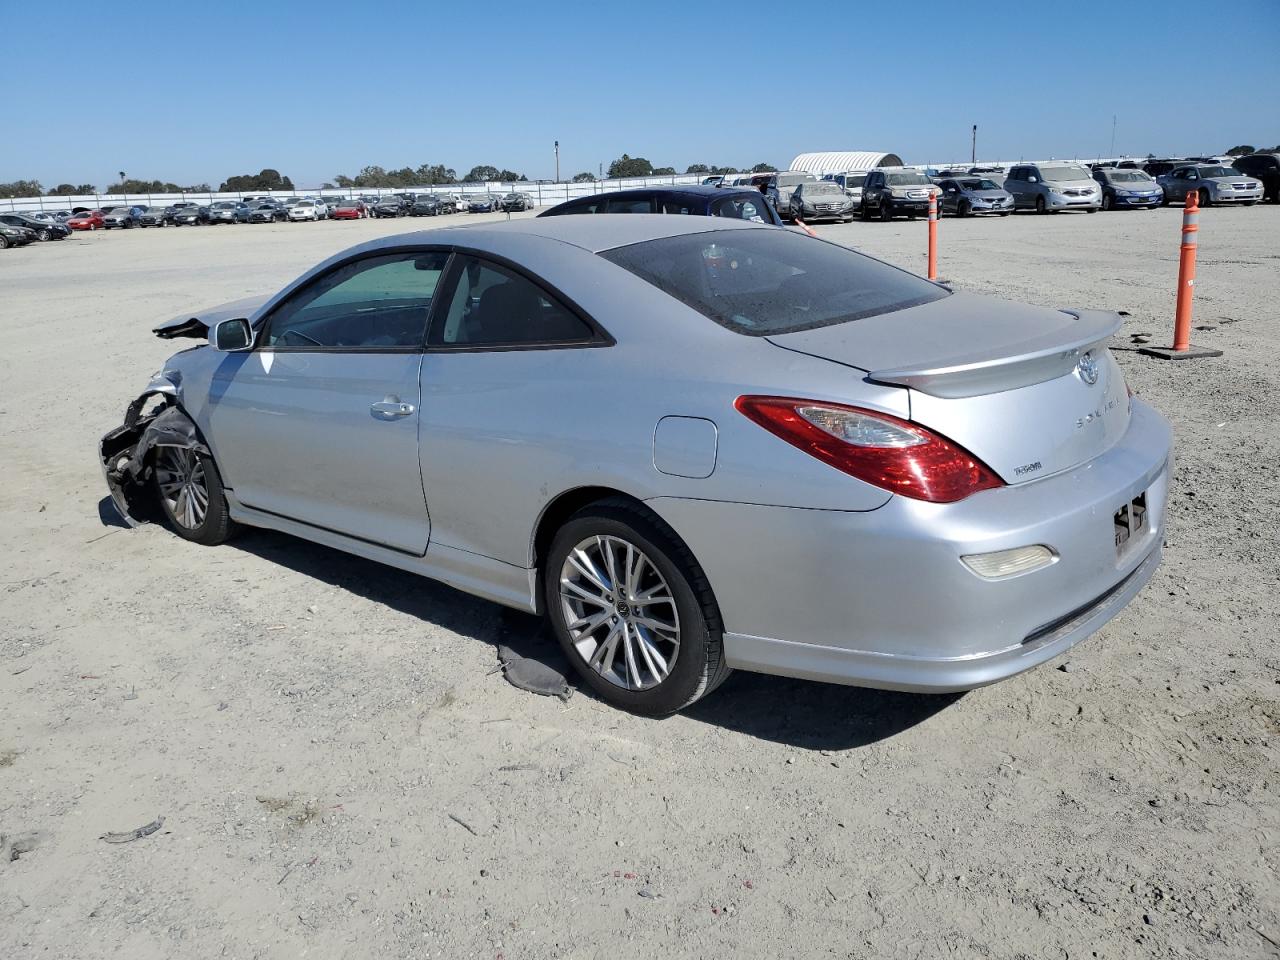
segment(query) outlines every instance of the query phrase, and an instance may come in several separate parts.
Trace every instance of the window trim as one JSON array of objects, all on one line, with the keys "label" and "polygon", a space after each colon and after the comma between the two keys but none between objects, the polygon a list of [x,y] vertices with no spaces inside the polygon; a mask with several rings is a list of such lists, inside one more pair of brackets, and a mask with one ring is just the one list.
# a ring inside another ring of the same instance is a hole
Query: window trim
[{"label": "window trim", "polygon": [[[442,296],[433,297],[424,352],[443,354],[568,349],[589,349],[615,346],[616,341],[611,334],[577,303],[560,289],[521,265],[499,254],[463,246],[453,246],[451,258],[441,282]],[[467,256],[497,266],[526,280],[567,309],[593,332],[590,337],[576,340],[517,341],[482,344],[448,344],[438,341],[443,335],[442,327],[445,317],[445,308],[436,306],[442,302],[451,305],[461,274],[463,260]]]},{"label": "window trim", "polygon": [[[253,352],[294,353],[409,354],[422,353],[440,301],[439,293],[448,282],[456,258],[453,248],[443,245],[432,245],[427,247],[403,246],[373,251],[364,251],[336,262],[327,269],[310,277],[280,300],[260,319]],[[422,340],[419,344],[407,346],[326,346],[322,345],[280,346],[266,343],[274,319],[279,310],[301,292],[341,269],[357,262],[402,254],[424,254],[445,253],[447,258],[431,300]]]}]

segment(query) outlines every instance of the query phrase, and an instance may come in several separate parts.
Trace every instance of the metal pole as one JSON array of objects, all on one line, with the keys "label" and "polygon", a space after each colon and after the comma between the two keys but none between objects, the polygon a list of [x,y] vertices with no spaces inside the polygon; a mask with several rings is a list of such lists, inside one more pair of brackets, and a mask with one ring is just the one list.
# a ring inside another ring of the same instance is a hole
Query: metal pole
[{"label": "metal pole", "polygon": [[971,154],[971,164],[976,165],[976,133],[978,128],[975,123],[972,127]]},{"label": "metal pole", "polygon": [[927,279],[932,280],[937,280],[937,224],[938,216],[937,195],[931,192],[928,207],[928,266]]},{"label": "metal pole", "polygon": [[555,156],[555,179],[558,184],[560,181],[559,152],[559,142],[554,140]]},{"label": "metal pole", "polygon": [[1117,115],[1113,114],[1113,126],[1111,140],[1111,150],[1108,159],[1115,159],[1115,143],[1116,135]]}]

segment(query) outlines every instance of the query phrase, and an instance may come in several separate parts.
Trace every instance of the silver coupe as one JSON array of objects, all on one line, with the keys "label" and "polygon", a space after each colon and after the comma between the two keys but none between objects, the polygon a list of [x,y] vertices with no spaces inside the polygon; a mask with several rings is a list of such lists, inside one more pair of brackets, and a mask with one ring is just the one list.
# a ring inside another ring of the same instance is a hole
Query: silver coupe
[{"label": "silver coupe", "polygon": [[991,684],[1057,656],[1116,616],[1160,563],[1172,434],[1161,415],[1130,395],[1106,343],[1121,323],[1114,313],[1026,306],[950,290],[841,246],[773,227],[719,218],[630,215],[544,218],[395,235],[353,248],[322,263],[275,294],[180,317],[155,331],[208,342],[172,356],[99,447],[107,484],[119,510],[134,523],[152,511],[184,539],[221,544],[241,524],[271,528],[442,581],[504,605],[543,614],[586,684],[614,705],[657,716],[677,711],[715,688],[733,668],[890,689],[945,692]]}]

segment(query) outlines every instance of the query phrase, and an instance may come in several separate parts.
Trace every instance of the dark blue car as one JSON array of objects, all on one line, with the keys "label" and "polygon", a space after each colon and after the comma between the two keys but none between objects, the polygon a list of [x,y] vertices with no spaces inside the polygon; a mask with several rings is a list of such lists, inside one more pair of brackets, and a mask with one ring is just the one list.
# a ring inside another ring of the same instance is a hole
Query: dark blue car
[{"label": "dark blue car", "polygon": [[540,213],[539,217],[573,214],[614,213],[648,213],[727,217],[781,226],[782,222],[769,199],[758,190],[729,188],[707,185],[688,185],[639,188],[610,192],[569,200]]}]

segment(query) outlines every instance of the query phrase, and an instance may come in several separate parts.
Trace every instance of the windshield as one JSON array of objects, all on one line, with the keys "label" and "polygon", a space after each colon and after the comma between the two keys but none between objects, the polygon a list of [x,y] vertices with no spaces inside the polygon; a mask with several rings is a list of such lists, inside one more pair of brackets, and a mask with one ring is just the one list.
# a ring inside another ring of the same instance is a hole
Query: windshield
[{"label": "windshield", "polygon": [[1126,169],[1122,170],[1106,171],[1104,175],[1111,182],[1151,182],[1151,178],[1146,174],[1140,171]]},{"label": "windshield", "polygon": [[793,187],[798,184],[807,182],[813,178],[806,174],[777,174],[776,178],[770,177],[775,180],[778,187]]},{"label": "windshield", "polygon": [[1044,181],[1055,182],[1086,180],[1092,179],[1090,172],[1085,168],[1076,166],[1064,165],[1058,166],[1042,165],[1040,169]]},{"label": "windshield", "polygon": [[165,212],[165,208],[161,207],[154,207],[148,207],[145,212],[149,214],[162,214]]},{"label": "windshield", "polygon": [[786,230],[740,230],[676,236],[631,245],[602,253],[603,257],[638,276],[716,322],[742,335],[757,336],[781,334],[857,320],[937,300],[949,295],[944,289],[896,268],[837,245],[814,240]]},{"label": "windshield", "polygon": [[885,181],[887,185],[894,186],[928,185],[932,182],[921,173],[913,171],[908,172],[885,173]]},{"label": "windshield", "polygon": [[866,178],[866,174],[859,174],[857,175],[847,175],[845,178],[845,184],[846,188],[854,188],[863,186]]},{"label": "windshield", "polygon": [[1239,172],[1232,168],[1221,166],[1205,166],[1197,168],[1201,178],[1225,178],[1242,176]]},{"label": "windshield", "polygon": [[996,190],[1001,188],[991,180],[983,178],[981,179],[967,179],[958,182],[963,189],[970,190]]},{"label": "windshield", "polygon": [[820,182],[811,184],[807,183],[803,185],[801,192],[804,196],[827,195],[843,195],[842,192],[836,184],[829,182]]},{"label": "windshield", "polygon": [[236,205],[231,202],[217,202],[212,205],[212,209],[233,209]]}]

